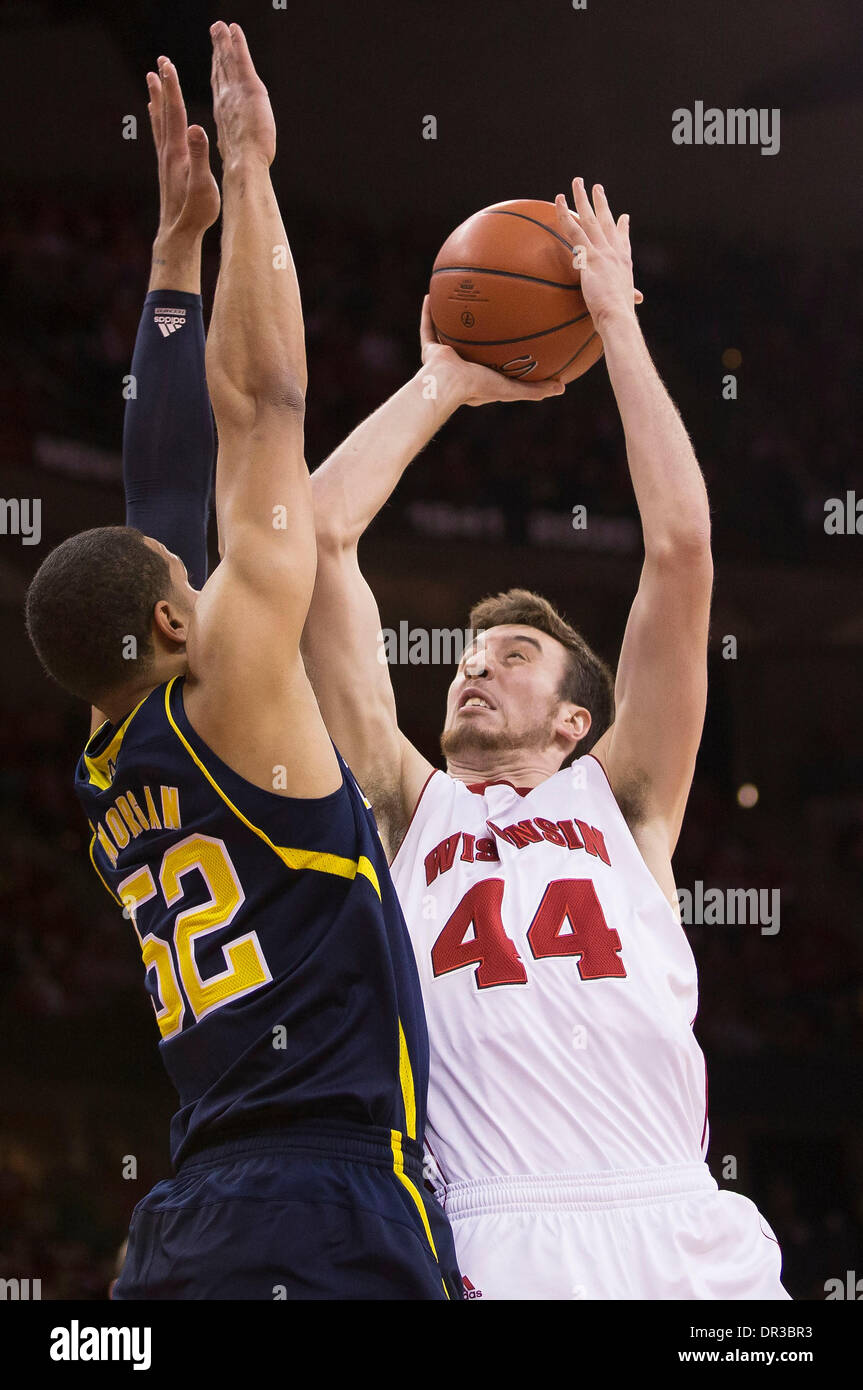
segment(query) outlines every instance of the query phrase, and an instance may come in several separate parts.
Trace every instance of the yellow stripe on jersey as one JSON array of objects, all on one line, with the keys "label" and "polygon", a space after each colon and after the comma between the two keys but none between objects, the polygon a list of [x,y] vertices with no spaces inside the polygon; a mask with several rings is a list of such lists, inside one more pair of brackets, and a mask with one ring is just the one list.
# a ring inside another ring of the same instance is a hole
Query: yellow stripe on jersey
[{"label": "yellow stripe on jersey", "polygon": [[276,845],[263,830],[256,826],[237,808],[215,780],[183,734],[175,721],[170,708],[170,692],[178,677],[174,677],[166,687],[165,704],[166,715],[176,735],[206,779],[224,802],[243,824],[267,844],[289,868],[297,870],[311,870],[351,879],[360,874],[368,879],[380,899],[381,893],[379,881],[374,866],[365,855],[356,860],[324,852],[299,849]]},{"label": "yellow stripe on jersey", "polygon": [[[115,903],[119,902],[122,907],[122,902],[104,878],[96,862],[94,854],[94,848],[98,833],[94,830],[89,846],[89,856],[93,867],[103,885]],[[88,823],[93,830],[92,822],[88,822]]]},{"label": "yellow stripe on jersey", "polygon": [[399,1071],[405,1114],[405,1125],[407,1136],[411,1139],[416,1139],[416,1110],[415,1091],[411,1064],[405,1036],[400,1017],[398,1021],[399,1033]]},{"label": "yellow stripe on jersey", "polygon": [[[420,1215],[429,1244],[435,1260],[439,1263],[439,1259],[433,1238],[426,1210],[421,1196],[415,1185],[404,1170],[404,1157],[402,1147],[402,1136],[400,1131],[391,1130],[391,1144],[393,1155],[394,1174],[410,1193]],[[442,1277],[442,1284],[446,1296],[449,1301],[450,1296]]]},{"label": "yellow stripe on jersey", "polygon": [[[108,745],[102,752],[94,757],[89,757],[85,748],[84,760],[89,776],[89,782],[102,790],[109,789],[113,781],[113,773],[108,764],[115,764],[124,738],[131,722],[144,702],[145,697],[136,706],[119,727]],[[106,725],[102,724],[94,733],[88,743],[88,747]]]}]

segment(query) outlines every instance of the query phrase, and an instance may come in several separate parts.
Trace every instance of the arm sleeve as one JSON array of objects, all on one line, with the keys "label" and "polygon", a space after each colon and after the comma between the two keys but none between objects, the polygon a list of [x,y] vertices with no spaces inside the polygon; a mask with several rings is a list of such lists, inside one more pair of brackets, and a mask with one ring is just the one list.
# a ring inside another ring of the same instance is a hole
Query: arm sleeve
[{"label": "arm sleeve", "polygon": [[138,330],[132,362],[133,389],[126,401],[123,432],[123,471],[127,524],[160,541],[184,561],[193,587],[201,589],[207,578],[207,533],[213,472],[215,431],[205,376],[205,341],[201,295],[159,289],[147,294]]}]

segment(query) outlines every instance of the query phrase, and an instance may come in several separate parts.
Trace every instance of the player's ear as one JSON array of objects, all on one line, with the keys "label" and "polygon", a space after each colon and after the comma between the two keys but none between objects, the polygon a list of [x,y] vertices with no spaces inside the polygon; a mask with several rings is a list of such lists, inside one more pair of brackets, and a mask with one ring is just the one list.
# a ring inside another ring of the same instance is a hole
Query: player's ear
[{"label": "player's ear", "polygon": [[585,737],[591,726],[592,721],[590,713],[586,708],[570,703],[564,703],[561,708],[561,714],[559,725],[561,731],[573,747]]},{"label": "player's ear", "polygon": [[157,630],[170,646],[183,646],[187,640],[189,615],[170,600],[161,600],[154,605],[153,618]]}]

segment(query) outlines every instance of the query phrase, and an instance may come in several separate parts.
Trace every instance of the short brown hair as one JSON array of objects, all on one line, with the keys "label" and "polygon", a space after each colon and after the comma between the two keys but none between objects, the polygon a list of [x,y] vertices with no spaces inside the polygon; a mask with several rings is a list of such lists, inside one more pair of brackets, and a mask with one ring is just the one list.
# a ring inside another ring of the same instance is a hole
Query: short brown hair
[{"label": "short brown hair", "polygon": [[469,627],[474,633],[502,625],[521,625],[533,627],[558,641],[568,653],[568,661],[559,692],[560,699],[583,706],[591,713],[591,727],[569,758],[588,752],[614,721],[614,679],[611,669],[593,651],[581,635],[570,625],[547,599],[531,591],[516,588],[487,597],[473,606],[469,616]]},{"label": "short brown hair", "polygon": [[143,535],[132,527],[98,527],[69,538],[49,553],[30,584],[26,599],[26,623],[29,637],[45,669],[68,692],[98,706],[100,698],[129,681],[134,669],[123,654],[129,638],[133,636],[137,673],[146,668],[153,656],[152,622],[155,603],[172,596],[173,588],[169,567],[163,556],[146,545]]}]

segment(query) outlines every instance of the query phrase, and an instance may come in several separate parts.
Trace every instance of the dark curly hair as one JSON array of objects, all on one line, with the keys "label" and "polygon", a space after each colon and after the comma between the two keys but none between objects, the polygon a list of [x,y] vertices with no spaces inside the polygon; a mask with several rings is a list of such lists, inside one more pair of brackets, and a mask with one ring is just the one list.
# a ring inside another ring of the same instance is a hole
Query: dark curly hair
[{"label": "dark curly hair", "polygon": [[26,626],[31,641],[44,668],[68,692],[96,705],[103,696],[131,679],[130,653],[139,673],[153,659],[152,620],[155,603],[174,594],[170,571],[164,558],[146,545],[142,533],[130,527],[115,526],[94,528],[71,537],[51,551],[34,576],[26,596]]}]

